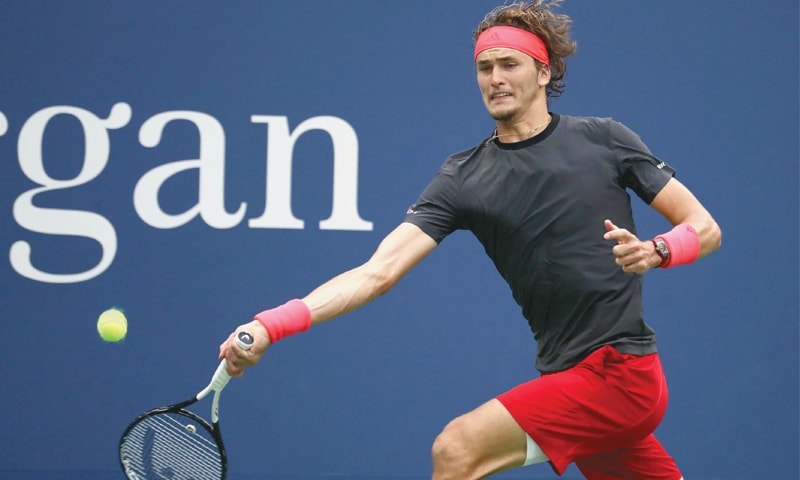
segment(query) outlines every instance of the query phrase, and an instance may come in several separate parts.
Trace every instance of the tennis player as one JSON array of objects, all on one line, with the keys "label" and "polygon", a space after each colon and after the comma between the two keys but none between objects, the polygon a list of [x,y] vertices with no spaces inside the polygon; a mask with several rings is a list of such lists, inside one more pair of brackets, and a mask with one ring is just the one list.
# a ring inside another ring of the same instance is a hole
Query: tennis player
[{"label": "tennis player", "polygon": [[[235,346],[233,335],[220,346],[220,358],[227,357],[230,374],[237,375],[258,362],[269,344],[356,309],[383,294],[456,229],[472,230],[508,284],[536,338],[538,377],[509,390],[448,424],[435,440],[432,450],[434,480],[482,479],[498,471],[547,461],[559,476],[573,461],[587,479],[682,479],[678,467],[653,434],[667,408],[667,386],[657,351],[654,331],[643,321],[642,273],[687,265],[721,247],[721,229],[692,193],[674,177],[675,170],[651,153],[639,137],[624,125],[611,119],[560,115],[549,110],[547,99],[564,91],[565,59],[577,49],[569,34],[570,18],[553,10],[559,1],[538,0],[496,7],[476,29],[474,57],[477,80],[487,111],[497,124],[494,133],[474,147],[449,157],[395,230],[387,235],[367,262],[328,281],[303,298],[260,313],[246,326],[255,334],[256,344],[248,353]],[[670,225],[663,233],[641,240],[636,234],[628,189],[664,217]]]}]

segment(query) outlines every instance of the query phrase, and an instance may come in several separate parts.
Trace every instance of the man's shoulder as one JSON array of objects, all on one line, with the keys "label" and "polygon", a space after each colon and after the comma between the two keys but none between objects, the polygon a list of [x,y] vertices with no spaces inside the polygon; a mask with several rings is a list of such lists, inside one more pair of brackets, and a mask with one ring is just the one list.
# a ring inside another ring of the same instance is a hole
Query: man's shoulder
[{"label": "man's shoulder", "polygon": [[453,153],[448,156],[441,167],[440,171],[444,173],[449,172],[451,173],[458,169],[475,156],[475,155],[484,145],[482,143],[464,150]]},{"label": "man's shoulder", "polygon": [[594,142],[605,143],[609,142],[611,138],[626,137],[626,132],[631,131],[625,125],[611,117],[583,116],[577,116],[561,115],[559,126],[562,141],[573,142],[576,137],[583,138]]},{"label": "man's shoulder", "polygon": [[455,160],[467,158],[473,155],[483,144],[479,144],[464,150],[453,153],[448,156],[448,160],[452,159]]},{"label": "man's shoulder", "polygon": [[619,123],[611,117],[585,116],[560,115],[560,125],[562,124],[568,128],[608,128],[609,125]]}]

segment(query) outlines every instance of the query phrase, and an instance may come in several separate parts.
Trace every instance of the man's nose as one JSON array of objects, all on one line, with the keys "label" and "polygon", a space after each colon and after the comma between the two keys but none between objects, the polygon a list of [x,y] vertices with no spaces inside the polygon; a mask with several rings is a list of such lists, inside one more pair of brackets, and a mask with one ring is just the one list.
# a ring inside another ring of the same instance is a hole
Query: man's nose
[{"label": "man's nose", "polygon": [[491,84],[494,86],[502,85],[504,82],[504,78],[500,69],[496,67],[492,69],[490,80],[491,80]]}]

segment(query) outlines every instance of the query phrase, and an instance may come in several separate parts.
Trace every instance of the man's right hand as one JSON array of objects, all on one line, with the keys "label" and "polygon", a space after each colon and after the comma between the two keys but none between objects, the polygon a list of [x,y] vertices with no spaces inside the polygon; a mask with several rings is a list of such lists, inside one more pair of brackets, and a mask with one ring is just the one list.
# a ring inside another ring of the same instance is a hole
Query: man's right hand
[{"label": "man's right hand", "polygon": [[[271,342],[268,334],[261,322],[254,320],[246,324],[241,325],[233,331],[227,339],[219,346],[219,360],[226,359],[227,363],[226,371],[233,377],[239,377],[244,373],[244,369],[256,365],[260,360]],[[240,331],[246,331],[252,334],[254,341],[252,348],[245,350],[238,346],[236,340],[236,334]]]}]

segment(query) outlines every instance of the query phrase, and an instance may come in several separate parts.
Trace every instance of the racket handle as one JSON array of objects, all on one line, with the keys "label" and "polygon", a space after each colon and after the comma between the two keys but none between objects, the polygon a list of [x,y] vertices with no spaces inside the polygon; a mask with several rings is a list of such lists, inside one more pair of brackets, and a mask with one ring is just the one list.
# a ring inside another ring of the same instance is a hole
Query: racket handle
[{"label": "racket handle", "polygon": [[[199,400],[203,398],[212,391],[221,392],[225,387],[231,378],[226,369],[227,363],[226,359],[222,359],[213,376],[211,381],[207,387],[197,394],[196,398]],[[244,350],[248,350],[253,347],[254,339],[251,333],[246,331],[239,331],[236,335],[236,342],[238,346]]]},{"label": "racket handle", "polygon": [[253,347],[254,339],[251,333],[246,331],[237,331],[236,341],[238,346],[244,350],[248,350]]}]

